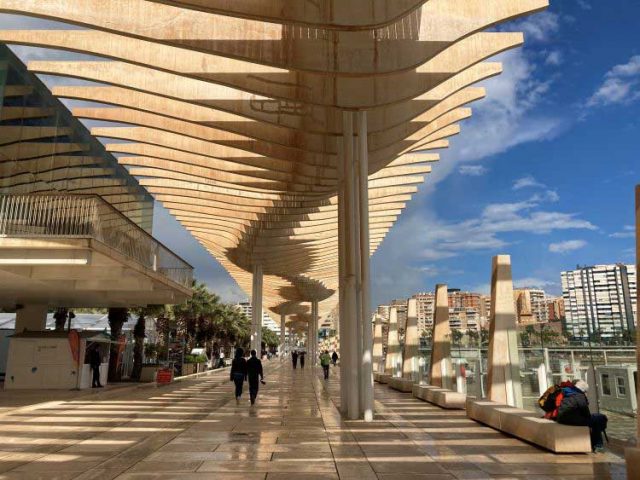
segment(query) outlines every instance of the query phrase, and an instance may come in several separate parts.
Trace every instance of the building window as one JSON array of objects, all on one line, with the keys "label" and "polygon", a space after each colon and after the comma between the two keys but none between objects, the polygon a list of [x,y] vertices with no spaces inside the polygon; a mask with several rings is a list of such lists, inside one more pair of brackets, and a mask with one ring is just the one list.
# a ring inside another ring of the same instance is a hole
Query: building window
[{"label": "building window", "polygon": [[616,385],[618,397],[626,397],[626,383],[624,377],[617,376],[616,379]]},{"label": "building window", "polygon": [[611,394],[610,383],[609,378],[609,374],[601,374],[601,382],[602,394],[606,396],[610,396]]}]

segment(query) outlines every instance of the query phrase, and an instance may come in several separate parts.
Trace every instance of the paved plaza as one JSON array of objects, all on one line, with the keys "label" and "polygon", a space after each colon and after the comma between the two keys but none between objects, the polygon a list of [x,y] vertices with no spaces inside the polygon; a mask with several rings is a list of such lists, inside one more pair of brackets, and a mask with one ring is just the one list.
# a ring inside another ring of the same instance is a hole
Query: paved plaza
[{"label": "paved plaza", "polygon": [[623,460],[613,455],[554,455],[469,420],[462,411],[447,411],[382,386],[376,386],[376,420],[372,423],[343,420],[337,409],[339,382],[335,370],[327,384],[311,369],[292,371],[289,363],[267,362],[267,382],[255,407],[249,407],[248,400],[236,406],[226,371],[164,387],[136,388],[112,393],[106,397],[85,397],[42,404],[29,409],[21,408],[0,415],[0,480],[27,479],[65,480],[70,479],[125,479],[129,480],[208,479],[363,479],[403,480],[488,479],[625,479]]}]

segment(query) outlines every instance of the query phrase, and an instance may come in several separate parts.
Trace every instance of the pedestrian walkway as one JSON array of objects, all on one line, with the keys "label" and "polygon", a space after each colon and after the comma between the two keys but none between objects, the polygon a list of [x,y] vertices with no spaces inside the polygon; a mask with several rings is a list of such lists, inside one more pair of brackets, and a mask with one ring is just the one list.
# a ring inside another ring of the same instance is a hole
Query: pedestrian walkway
[{"label": "pedestrian walkway", "polygon": [[624,479],[624,463],[613,455],[553,455],[468,420],[462,412],[445,411],[382,386],[376,388],[378,414],[374,423],[343,421],[336,407],[339,398],[337,370],[332,369],[330,381],[323,381],[321,368],[292,371],[288,362],[265,362],[267,385],[263,387],[256,406],[250,408],[247,392],[243,404],[236,405],[227,371],[169,386],[123,392],[121,396],[102,400],[76,399],[0,415],[0,480],[53,480],[88,479],[161,480],[184,479],[248,480],[299,479],[315,480],[356,479],[360,480],[549,479]]}]

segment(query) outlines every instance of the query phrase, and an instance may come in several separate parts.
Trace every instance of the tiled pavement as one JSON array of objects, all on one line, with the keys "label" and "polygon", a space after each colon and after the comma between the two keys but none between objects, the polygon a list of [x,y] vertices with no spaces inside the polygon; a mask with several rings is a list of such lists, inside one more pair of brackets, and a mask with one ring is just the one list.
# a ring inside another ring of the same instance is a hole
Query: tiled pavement
[{"label": "tiled pavement", "polygon": [[555,479],[624,479],[624,467],[621,459],[612,455],[553,455],[466,419],[463,412],[448,412],[382,386],[376,388],[378,414],[374,423],[344,422],[336,409],[338,381],[335,375],[326,384],[309,369],[292,371],[288,363],[267,362],[267,385],[262,389],[258,404],[252,408],[245,401],[237,407],[225,372],[205,379],[188,381],[174,386],[123,392],[123,397],[94,401],[80,399],[0,416],[0,480],[27,479],[65,480],[69,479],[184,480],[358,479],[366,480],[523,479],[532,480]]}]

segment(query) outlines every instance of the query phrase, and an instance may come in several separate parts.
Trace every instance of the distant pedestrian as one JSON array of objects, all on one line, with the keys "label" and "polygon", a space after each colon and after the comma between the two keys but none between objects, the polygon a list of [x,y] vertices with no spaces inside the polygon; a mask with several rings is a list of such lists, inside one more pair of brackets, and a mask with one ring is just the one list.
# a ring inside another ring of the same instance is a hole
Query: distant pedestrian
[{"label": "distant pedestrian", "polygon": [[301,369],[304,369],[305,361],[305,355],[306,355],[304,351],[302,352],[301,352],[299,357],[300,361],[300,365]]},{"label": "distant pedestrian", "polygon": [[331,362],[331,358],[327,350],[325,350],[320,357],[320,363],[323,369],[324,377],[325,380],[328,380],[329,376],[329,370]]},{"label": "distant pedestrian", "polygon": [[232,362],[230,376],[230,380],[235,383],[235,392],[236,404],[240,405],[240,401],[243,391],[243,384],[247,378],[247,362],[244,356],[244,351],[242,348],[238,348],[235,353],[235,357]]},{"label": "distant pedestrian", "polygon": [[295,369],[297,368],[298,356],[299,356],[297,351],[293,351],[291,356],[292,360],[293,369]]},{"label": "distant pedestrian", "polygon": [[249,386],[250,398],[251,405],[254,405],[258,394],[260,383],[264,381],[263,367],[260,359],[257,358],[257,352],[252,349],[250,358],[247,362],[247,370]]},{"label": "distant pedestrian", "polygon": [[332,355],[331,357],[333,365],[336,366],[338,359],[338,355],[336,351],[334,350]]},{"label": "distant pedestrian", "polygon": [[100,347],[96,344],[94,344],[89,353],[89,360],[90,368],[92,372],[92,388],[103,388],[100,381],[100,368],[102,361],[102,356],[100,352]]}]

